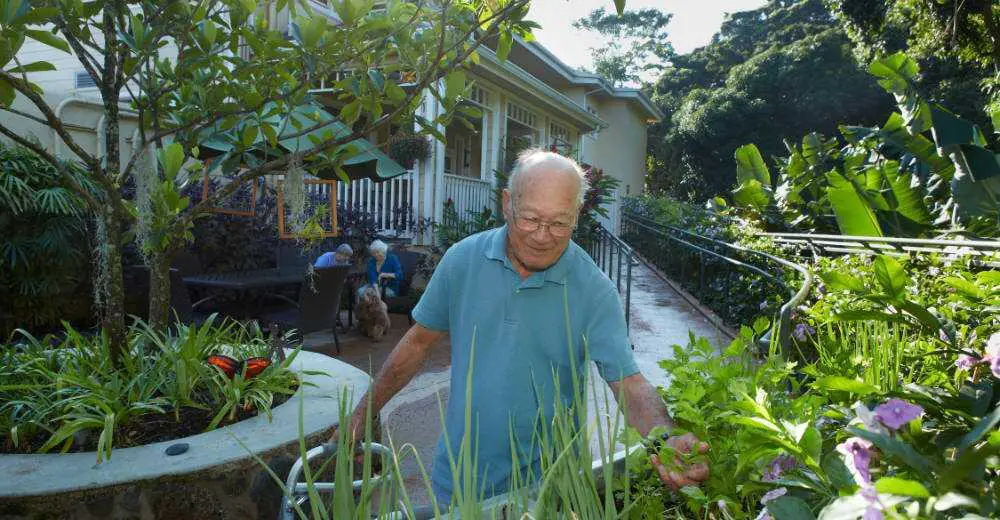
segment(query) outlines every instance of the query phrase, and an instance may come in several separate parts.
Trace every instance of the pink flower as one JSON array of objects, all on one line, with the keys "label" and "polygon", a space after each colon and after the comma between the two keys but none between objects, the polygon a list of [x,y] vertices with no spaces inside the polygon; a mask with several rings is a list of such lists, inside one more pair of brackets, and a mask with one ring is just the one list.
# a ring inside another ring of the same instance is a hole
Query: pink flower
[{"label": "pink flower", "polygon": [[894,398],[875,408],[875,417],[883,424],[892,431],[896,431],[912,421],[922,416],[925,411],[918,405],[912,404],[906,401]]},{"label": "pink flower", "polygon": [[851,437],[836,447],[837,451],[844,455],[848,462],[848,466],[857,481],[862,484],[867,484],[871,482],[870,470],[869,468],[873,451],[873,447],[872,443],[864,439],[857,437]]}]

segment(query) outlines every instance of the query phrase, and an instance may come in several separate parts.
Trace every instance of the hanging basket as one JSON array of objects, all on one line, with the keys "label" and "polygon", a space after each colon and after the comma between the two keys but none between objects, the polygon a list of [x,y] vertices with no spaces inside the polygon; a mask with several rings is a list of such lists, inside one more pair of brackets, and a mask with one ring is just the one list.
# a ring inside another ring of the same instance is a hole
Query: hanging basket
[{"label": "hanging basket", "polygon": [[328,215],[321,219],[312,220],[307,229],[297,232],[291,228],[289,214],[290,208],[286,207],[281,181],[277,186],[277,214],[279,239],[304,239],[334,237],[338,236],[337,211],[337,180],[305,179],[304,182],[307,194],[305,217],[310,218],[314,216],[321,206],[325,206]]},{"label": "hanging basket", "polygon": [[430,157],[431,146],[427,136],[404,133],[398,133],[391,138],[389,154],[391,158],[407,169],[411,169],[417,160],[425,160]]}]

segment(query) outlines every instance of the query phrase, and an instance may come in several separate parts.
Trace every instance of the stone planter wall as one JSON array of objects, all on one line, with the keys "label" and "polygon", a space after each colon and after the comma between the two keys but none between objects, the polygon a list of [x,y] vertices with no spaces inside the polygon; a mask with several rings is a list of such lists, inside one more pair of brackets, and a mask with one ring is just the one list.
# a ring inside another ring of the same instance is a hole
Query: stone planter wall
[{"label": "stone planter wall", "polygon": [[[370,379],[364,372],[321,354],[301,352],[295,362],[299,369],[322,370],[332,377],[302,376],[317,387],[304,386],[290,400],[273,410],[273,421],[268,423],[266,417],[256,417],[222,429],[182,439],[113,451],[110,460],[97,466],[95,453],[23,455],[0,455],[0,520],[43,519],[277,519],[282,490],[250,452],[257,453],[283,482],[299,452],[298,435],[299,405],[303,405],[303,419],[307,448],[317,445],[328,439],[338,421],[340,396],[345,389],[349,393],[349,411],[367,389]],[[187,453],[175,456],[164,455],[166,447],[181,442],[190,444]]]}]

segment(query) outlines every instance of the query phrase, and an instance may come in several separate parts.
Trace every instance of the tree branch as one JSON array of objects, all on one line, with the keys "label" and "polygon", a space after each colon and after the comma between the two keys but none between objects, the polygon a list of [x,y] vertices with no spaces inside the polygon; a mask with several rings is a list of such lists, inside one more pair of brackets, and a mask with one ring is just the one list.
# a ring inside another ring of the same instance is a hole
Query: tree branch
[{"label": "tree branch", "polygon": [[99,177],[103,177],[105,173],[99,162],[90,154],[85,151],[70,135],[59,118],[57,118],[52,109],[37,91],[32,88],[30,84],[25,82],[6,71],[0,69],[0,79],[9,83],[20,93],[30,100],[43,115],[47,126],[53,129],[70,149]]}]

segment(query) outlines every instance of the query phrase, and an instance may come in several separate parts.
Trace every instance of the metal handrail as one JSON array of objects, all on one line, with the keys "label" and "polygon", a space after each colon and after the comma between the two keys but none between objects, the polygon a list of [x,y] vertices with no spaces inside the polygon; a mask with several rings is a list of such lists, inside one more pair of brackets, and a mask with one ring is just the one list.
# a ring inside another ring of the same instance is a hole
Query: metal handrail
[{"label": "metal handrail", "polygon": [[882,254],[901,256],[911,253],[936,253],[950,255],[961,255],[983,257],[981,262],[992,267],[1000,267],[1000,241],[929,239],[894,237],[853,236],[841,235],[797,233],[778,233],[770,232],[757,235],[770,238],[774,243],[807,246],[817,253]]},{"label": "metal handrail", "polygon": [[[761,251],[703,236],[684,229],[659,223],[627,209],[622,213],[623,225],[638,227],[657,236],[680,244],[699,253],[700,267],[704,273],[704,256],[708,255],[740,268],[753,272],[764,277],[789,290],[789,299],[780,307],[777,329],[778,340],[784,352],[788,346],[792,312],[807,296],[812,284],[813,276],[807,268],[794,262]],[[794,270],[802,275],[802,284],[794,291],[787,287],[782,276],[768,271],[764,268],[740,260],[711,249],[697,245],[693,241],[699,241],[762,258],[775,263],[785,268]],[[674,235],[679,234],[691,239],[687,240]]]},{"label": "metal handrail", "polygon": [[624,296],[624,306],[626,325],[630,323],[631,280],[632,274],[632,268],[636,260],[632,247],[601,224],[596,230],[597,235],[596,240],[586,240],[580,244],[588,253],[601,270],[606,273],[609,278],[615,282],[617,291]]}]

